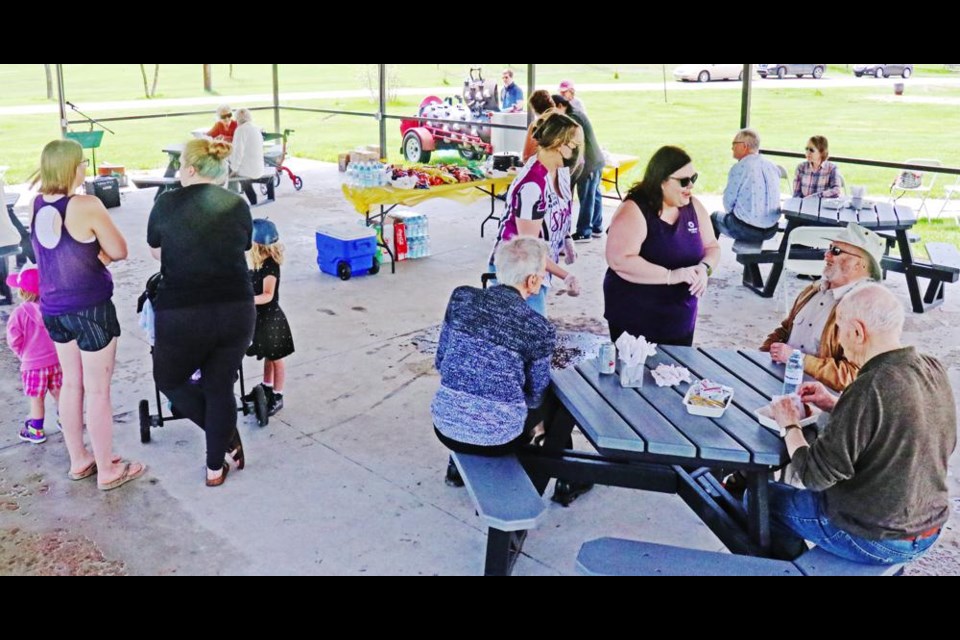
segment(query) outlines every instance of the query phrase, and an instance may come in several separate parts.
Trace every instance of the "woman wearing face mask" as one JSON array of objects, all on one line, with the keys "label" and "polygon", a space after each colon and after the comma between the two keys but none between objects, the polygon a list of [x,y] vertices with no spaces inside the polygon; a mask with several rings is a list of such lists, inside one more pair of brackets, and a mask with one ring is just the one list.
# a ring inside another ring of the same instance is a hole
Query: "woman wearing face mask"
[{"label": "woman wearing face mask", "polygon": [[533,134],[539,148],[537,154],[529,159],[507,192],[507,209],[501,224],[496,245],[490,259],[490,271],[495,272],[495,253],[500,244],[518,235],[536,237],[546,240],[550,246],[547,264],[547,277],[538,293],[529,297],[526,302],[541,315],[546,316],[546,296],[553,276],[563,280],[569,295],[575,296],[580,294],[579,283],[575,277],[558,264],[559,256],[571,227],[571,191],[570,170],[577,165],[584,141],[582,128],[572,119],[555,111],[551,111],[541,116],[534,125]]},{"label": "woman wearing face mask", "polygon": [[707,210],[691,193],[697,177],[690,156],[679,147],[665,146],[658,150],[650,160],[642,180],[631,188],[626,199],[614,214],[608,235],[606,257],[609,268],[604,281],[605,317],[608,321],[611,338],[614,342],[625,332],[633,336],[644,336],[648,341],[660,344],[692,346],[699,301],[706,289],[709,276],[719,263],[720,251]]}]

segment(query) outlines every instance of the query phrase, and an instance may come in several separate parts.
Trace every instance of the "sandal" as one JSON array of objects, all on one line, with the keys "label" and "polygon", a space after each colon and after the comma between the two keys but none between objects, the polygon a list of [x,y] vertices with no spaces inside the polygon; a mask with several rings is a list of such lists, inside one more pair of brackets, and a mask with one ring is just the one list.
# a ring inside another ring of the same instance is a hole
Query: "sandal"
[{"label": "sandal", "polygon": [[235,430],[234,434],[227,446],[228,450],[225,455],[225,462],[235,464],[238,470],[243,470],[245,466],[245,459],[243,447],[238,430]]},{"label": "sandal", "polygon": [[206,487],[214,487],[221,486],[225,481],[227,476],[230,469],[230,464],[224,463],[222,467],[222,471],[221,475],[215,478],[206,477]]},{"label": "sandal", "polygon": [[68,471],[68,476],[70,480],[77,481],[91,477],[97,473],[97,463],[94,461],[81,471],[76,473]]},{"label": "sandal", "polygon": [[[109,491],[120,487],[127,483],[143,476],[147,469],[145,464],[137,462],[126,462],[124,466],[122,474],[116,479],[110,482],[103,484],[98,483],[99,490],[104,491]],[[131,472],[133,465],[140,467],[135,471]]]}]

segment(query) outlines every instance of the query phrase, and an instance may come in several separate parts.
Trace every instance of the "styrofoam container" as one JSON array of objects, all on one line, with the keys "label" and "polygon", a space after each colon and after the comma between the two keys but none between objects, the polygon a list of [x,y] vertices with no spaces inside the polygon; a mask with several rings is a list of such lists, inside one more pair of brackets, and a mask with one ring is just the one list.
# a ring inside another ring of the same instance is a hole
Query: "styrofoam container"
[{"label": "styrofoam container", "polygon": [[[761,425],[769,428],[782,434],[783,430],[773,417],[770,411],[770,404],[766,406],[756,409],[754,413]],[[799,422],[800,427],[810,426],[816,423],[822,411],[818,408],[809,404],[804,404],[805,409],[809,412],[808,416]]]},{"label": "styrofoam container", "polygon": [[683,403],[688,413],[694,415],[712,418],[717,418],[722,417],[726,410],[732,403],[734,395],[734,389],[729,387],[724,386],[723,389],[730,394],[724,407],[720,408],[709,407],[692,404],[690,400],[693,394],[696,383],[690,385],[683,399]]}]

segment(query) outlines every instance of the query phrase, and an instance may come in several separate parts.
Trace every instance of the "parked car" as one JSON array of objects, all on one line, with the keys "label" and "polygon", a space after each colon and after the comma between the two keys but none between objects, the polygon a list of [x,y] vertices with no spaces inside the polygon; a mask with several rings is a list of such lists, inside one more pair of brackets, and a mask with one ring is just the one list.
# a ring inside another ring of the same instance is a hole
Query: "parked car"
[{"label": "parked car", "polygon": [[676,81],[688,81],[707,82],[713,80],[742,80],[743,64],[686,64],[676,68],[673,72],[674,77]]},{"label": "parked car", "polygon": [[854,74],[858,77],[865,75],[872,75],[878,78],[888,77],[892,75],[900,75],[905,79],[909,78],[912,74],[914,70],[914,64],[854,64]]},{"label": "parked car", "polygon": [[823,75],[827,65],[825,64],[757,64],[757,72],[760,77],[764,78],[776,76],[780,79],[784,79],[787,75],[794,75],[799,78],[805,75],[809,75],[816,79],[820,79]]}]

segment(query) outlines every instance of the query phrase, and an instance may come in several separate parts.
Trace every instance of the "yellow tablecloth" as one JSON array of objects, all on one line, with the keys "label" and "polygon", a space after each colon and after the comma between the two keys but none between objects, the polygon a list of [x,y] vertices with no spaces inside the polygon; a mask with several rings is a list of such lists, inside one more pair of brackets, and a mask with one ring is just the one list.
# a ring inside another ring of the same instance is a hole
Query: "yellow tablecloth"
[{"label": "yellow tablecloth", "polygon": [[480,189],[492,191],[497,194],[505,192],[514,179],[514,174],[503,177],[491,178],[471,182],[433,186],[428,189],[397,189],[391,186],[364,188],[358,188],[343,184],[342,190],[346,199],[352,203],[358,213],[365,215],[374,207],[380,205],[397,205],[414,206],[433,198],[447,198],[466,203],[475,201],[489,195]]},{"label": "yellow tablecloth", "polygon": [[639,162],[639,158],[634,156],[614,154],[610,154],[610,163],[603,168],[602,173],[602,187],[604,191],[608,191],[617,186],[618,178],[623,176]]}]

